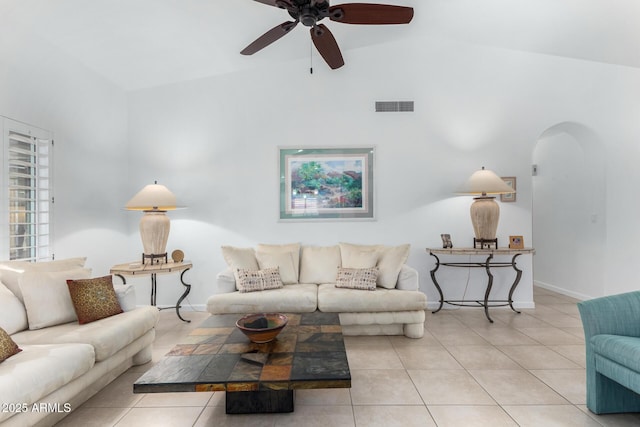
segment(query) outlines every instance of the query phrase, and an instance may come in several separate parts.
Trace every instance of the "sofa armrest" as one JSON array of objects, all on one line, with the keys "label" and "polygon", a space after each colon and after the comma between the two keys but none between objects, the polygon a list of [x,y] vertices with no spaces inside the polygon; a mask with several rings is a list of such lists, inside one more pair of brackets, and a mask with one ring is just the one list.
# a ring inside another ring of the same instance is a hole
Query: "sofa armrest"
[{"label": "sofa armrest", "polygon": [[227,293],[234,292],[238,289],[236,289],[235,277],[232,270],[229,266],[228,268],[221,272],[217,274],[216,278],[217,288],[217,293]]},{"label": "sofa armrest", "polygon": [[123,311],[125,312],[133,310],[137,307],[136,295],[134,286],[131,284],[114,284],[113,286],[119,303]]},{"label": "sofa armrest", "polygon": [[579,302],[578,305],[584,328],[586,341],[587,345],[591,337],[595,335],[604,334],[619,335],[636,337],[640,337],[640,291],[635,291],[626,293],[598,298],[590,300]]},{"label": "sofa armrest", "polygon": [[415,269],[405,264],[403,265],[398,276],[398,281],[396,285],[396,289],[403,290],[419,290],[419,284],[418,271]]}]

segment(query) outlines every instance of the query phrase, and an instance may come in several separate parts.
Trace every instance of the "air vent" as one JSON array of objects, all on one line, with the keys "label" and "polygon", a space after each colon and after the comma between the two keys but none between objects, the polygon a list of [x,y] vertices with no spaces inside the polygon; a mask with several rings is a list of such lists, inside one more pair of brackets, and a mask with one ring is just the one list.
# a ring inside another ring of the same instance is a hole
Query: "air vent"
[{"label": "air vent", "polygon": [[414,112],[414,101],[376,101],[375,104],[375,112]]}]

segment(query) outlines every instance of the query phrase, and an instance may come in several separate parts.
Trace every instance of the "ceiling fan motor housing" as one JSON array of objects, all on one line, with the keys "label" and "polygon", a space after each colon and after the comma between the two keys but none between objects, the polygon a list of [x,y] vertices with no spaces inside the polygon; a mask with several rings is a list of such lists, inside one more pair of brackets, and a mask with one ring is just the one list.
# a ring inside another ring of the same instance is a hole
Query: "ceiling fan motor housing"
[{"label": "ceiling fan motor housing", "polygon": [[315,26],[315,24],[329,15],[329,2],[327,1],[314,2],[307,0],[306,1],[296,2],[294,3],[297,9],[289,9],[289,13],[291,17],[301,22],[304,26],[311,27]]}]

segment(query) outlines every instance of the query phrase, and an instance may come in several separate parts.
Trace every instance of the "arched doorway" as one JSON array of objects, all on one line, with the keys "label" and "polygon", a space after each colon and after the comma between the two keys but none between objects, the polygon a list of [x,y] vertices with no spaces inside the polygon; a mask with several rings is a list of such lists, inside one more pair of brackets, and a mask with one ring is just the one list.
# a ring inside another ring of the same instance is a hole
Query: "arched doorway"
[{"label": "arched doorway", "polygon": [[532,211],[533,246],[537,249],[534,264],[534,280],[536,284],[577,298],[584,299],[602,295],[605,263],[606,233],[605,167],[602,143],[593,131],[581,124],[569,122],[564,122],[553,126],[542,133],[536,143],[533,153],[534,174],[532,185],[533,202]]}]

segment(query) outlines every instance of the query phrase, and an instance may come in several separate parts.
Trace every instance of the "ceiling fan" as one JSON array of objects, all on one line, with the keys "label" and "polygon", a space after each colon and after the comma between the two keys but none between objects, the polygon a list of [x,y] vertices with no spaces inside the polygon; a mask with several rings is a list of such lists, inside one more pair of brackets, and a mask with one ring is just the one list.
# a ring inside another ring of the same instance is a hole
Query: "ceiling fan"
[{"label": "ceiling fan", "polygon": [[407,24],[413,19],[413,8],[393,5],[362,3],[350,3],[330,6],[328,0],[253,0],[261,3],[287,10],[293,21],[287,21],[271,29],[257,39],[239,53],[246,55],[252,55],[276,41],[288,33],[300,23],[310,28],[312,41],[322,57],[332,69],[337,69],[345,64],[339,47],[333,35],[325,25],[318,22],[327,17],[332,21],[349,24],[374,25],[397,24]]}]

